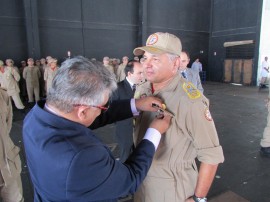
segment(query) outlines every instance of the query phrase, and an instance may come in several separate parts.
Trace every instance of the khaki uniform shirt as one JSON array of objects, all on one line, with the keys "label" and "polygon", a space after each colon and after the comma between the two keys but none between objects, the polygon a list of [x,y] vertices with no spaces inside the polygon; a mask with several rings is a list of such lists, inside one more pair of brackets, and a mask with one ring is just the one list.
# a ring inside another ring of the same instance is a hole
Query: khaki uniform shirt
[{"label": "khaki uniform shirt", "polygon": [[39,78],[41,77],[41,73],[38,67],[36,66],[30,67],[28,66],[24,68],[23,73],[23,77],[26,81],[27,86],[33,86],[35,87],[39,86]]},{"label": "khaki uniform shirt", "polygon": [[[218,164],[224,161],[223,151],[220,145],[215,126],[208,108],[208,101],[196,88],[192,87],[192,83],[187,83],[178,73],[165,88],[160,91],[155,91],[153,95],[162,99],[167,107],[166,109],[175,115],[168,130],[161,140],[146,178],[135,195],[135,201],[159,202],[163,201],[178,202],[184,202],[185,199],[193,195],[197,181],[198,173],[195,161],[195,158],[202,162],[209,164]],[[143,112],[136,120],[134,136],[134,142],[136,146],[140,142],[156,113],[152,112]],[[136,88],[136,97],[147,96],[152,95],[151,83],[147,82]]]},{"label": "khaki uniform shirt", "polygon": [[21,171],[21,163],[19,155],[19,147],[15,146],[10,137],[9,134],[12,124],[12,105],[10,99],[8,95],[4,90],[0,88],[0,186],[6,185],[13,180],[14,180],[14,177],[19,176]]},{"label": "khaki uniform shirt", "polygon": [[53,79],[55,76],[59,68],[60,67],[55,67],[55,68],[53,71],[49,66],[45,68],[44,77],[45,82],[46,80],[46,87],[47,93],[50,88],[51,88]]},{"label": "khaki uniform shirt", "polygon": [[126,64],[125,66],[122,62],[122,64],[120,64],[117,70],[116,76],[117,80],[117,82],[119,82],[125,79],[126,75],[125,74],[124,68],[125,70]]},{"label": "khaki uniform shirt", "polygon": [[7,90],[8,95],[11,96],[12,96],[20,92],[20,90],[18,84],[19,79],[20,81],[20,76],[18,72],[12,67],[8,67],[7,65],[4,69],[4,73],[3,74],[0,70],[0,79],[1,87]]}]

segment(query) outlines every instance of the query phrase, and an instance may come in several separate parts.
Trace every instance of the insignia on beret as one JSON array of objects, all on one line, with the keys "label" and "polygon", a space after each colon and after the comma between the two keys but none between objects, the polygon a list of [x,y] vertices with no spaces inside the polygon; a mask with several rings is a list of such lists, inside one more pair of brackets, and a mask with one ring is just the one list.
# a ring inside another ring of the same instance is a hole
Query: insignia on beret
[{"label": "insignia on beret", "polygon": [[213,121],[211,114],[208,107],[206,107],[204,111],[205,118],[209,121]]},{"label": "insignia on beret", "polygon": [[196,88],[191,82],[187,82],[186,84],[186,81],[183,85],[183,88],[184,90],[187,94],[190,99],[196,99],[202,96],[201,95],[201,94],[199,90],[197,89]]}]

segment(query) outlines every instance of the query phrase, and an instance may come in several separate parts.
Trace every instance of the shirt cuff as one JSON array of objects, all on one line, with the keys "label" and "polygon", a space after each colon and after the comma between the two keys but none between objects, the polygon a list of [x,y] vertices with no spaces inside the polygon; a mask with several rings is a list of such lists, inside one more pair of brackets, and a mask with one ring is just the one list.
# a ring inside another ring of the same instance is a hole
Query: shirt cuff
[{"label": "shirt cuff", "polygon": [[156,151],[159,144],[161,137],[161,135],[159,131],[153,128],[148,128],[143,139],[146,139],[150,141],[154,144],[155,148]]},{"label": "shirt cuff", "polygon": [[140,112],[141,111],[138,111],[136,107],[135,100],[133,97],[130,102],[131,108],[131,110],[133,114],[133,116],[138,116]]}]

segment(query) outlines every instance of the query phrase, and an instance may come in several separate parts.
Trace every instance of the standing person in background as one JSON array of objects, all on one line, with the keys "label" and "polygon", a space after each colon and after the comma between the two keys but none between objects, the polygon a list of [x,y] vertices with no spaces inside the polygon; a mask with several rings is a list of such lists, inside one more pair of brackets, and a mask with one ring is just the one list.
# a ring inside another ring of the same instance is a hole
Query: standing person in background
[{"label": "standing person in background", "polygon": [[21,61],[21,65],[19,69],[21,80],[20,78],[19,85],[21,97],[23,102],[28,101],[27,90],[26,86],[26,82],[24,78],[23,77],[23,71],[24,69],[27,65],[25,61]]},{"label": "standing person in background", "polygon": [[187,67],[190,61],[189,53],[186,51],[182,51],[180,55],[180,65],[179,69],[180,73],[186,80],[190,82],[203,94],[204,90],[202,86],[201,81],[199,74],[190,68]]},{"label": "standing person in background", "polygon": [[[41,74],[39,68],[36,66],[34,66],[34,62],[33,58],[30,58],[27,60],[28,66],[24,68],[23,75],[23,77],[26,81],[27,92],[28,96],[28,100],[30,107],[33,107],[35,103],[36,102],[40,100],[39,89],[39,79],[41,76]],[[35,96],[35,100],[34,98]]]},{"label": "standing person in background", "polygon": [[43,81],[39,84],[42,84],[41,95],[42,97],[46,97],[46,85],[44,80],[44,76],[45,70],[47,67],[46,60],[45,58],[41,58],[40,61],[42,70],[41,73],[41,79],[39,79]]},{"label": "standing person in background", "polygon": [[269,72],[269,70],[268,57],[265,57],[265,59],[262,63],[261,78],[260,84],[259,88],[262,89],[260,88],[264,88],[267,86],[265,85]]},{"label": "standing person in background", "polygon": [[116,77],[117,82],[119,82],[125,79],[126,75],[125,74],[125,68],[129,60],[130,59],[126,56],[125,55],[122,59],[122,63],[119,65],[117,70]]},{"label": "standing person in background", "polygon": [[[222,148],[219,143],[219,140],[215,126],[209,110],[209,102],[197,89],[192,87],[186,80],[179,76],[180,54],[182,49],[181,40],[173,34],[158,32],[149,36],[145,46],[137,48],[133,51],[134,55],[143,55],[142,63],[147,81],[140,86],[140,96],[154,96],[163,100],[167,110],[173,114],[172,122],[166,134],[162,139],[155,155],[151,166],[146,178],[134,196],[134,202],[192,202],[196,201],[205,202],[219,164],[223,162],[224,158]],[[136,119],[136,123],[134,131],[134,141],[135,147],[142,139],[142,135],[146,130],[147,126],[155,116],[152,112],[142,112]],[[198,171],[195,159],[201,163]]]},{"label": "standing person in background", "polygon": [[36,59],[35,64],[38,68],[40,72],[41,76],[39,78],[39,87],[40,97],[43,97],[44,95],[44,71],[42,63],[41,65],[41,60],[37,60]]},{"label": "standing person in background", "polygon": [[[129,61],[125,68],[125,70],[126,78],[122,81],[117,84],[117,88],[115,92],[113,93],[112,100],[117,100],[130,99],[134,97],[134,94],[136,89],[136,85],[140,83],[143,79],[143,70],[142,66],[139,62],[133,61]],[[133,118],[129,118],[131,119],[127,119],[120,121],[116,122],[116,126],[115,131],[116,139],[120,149],[120,160],[121,162],[125,162],[127,160],[133,149]]]},{"label": "standing person in background", "polygon": [[106,56],[103,58],[103,64],[110,72],[114,74],[114,70],[113,66],[110,65],[110,58]]},{"label": "standing person in background", "polygon": [[195,58],[197,59],[192,63],[191,69],[198,73],[198,75],[201,71],[202,73],[202,65],[200,61],[199,62],[199,58]]},{"label": "standing person in background", "polygon": [[[270,158],[270,90],[269,88],[269,92],[267,101],[266,106],[268,109],[268,111],[267,124],[264,130],[263,137],[261,140],[260,144],[261,146],[260,152],[262,156],[264,156]],[[269,87],[270,85],[270,79],[269,81]]]},{"label": "standing person in background", "polygon": [[19,95],[20,91],[18,84],[19,80],[20,80],[20,76],[18,72],[12,66],[8,66],[4,67],[4,65],[3,61],[0,60],[0,80],[1,88],[5,89],[6,90],[8,95],[11,96],[17,109],[22,110],[20,111],[24,113],[24,109],[25,107],[22,102]]},{"label": "standing person in background", "polygon": [[19,73],[20,73],[18,67],[16,66],[14,66],[14,61],[11,59],[6,59],[5,64],[6,62],[6,66],[11,67],[12,67]]},{"label": "standing person in background", "polygon": [[0,169],[1,173],[0,182],[0,195],[3,202],[24,202],[23,195],[21,177],[21,162],[19,154],[20,148],[14,145],[14,144],[10,137],[10,132],[12,125],[12,118],[13,114],[12,109],[12,105],[9,96],[6,91],[0,88]]},{"label": "standing person in background", "polygon": [[53,58],[50,58],[48,61],[48,65],[45,70],[44,74],[44,78],[46,89],[47,94],[48,94],[50,87],[51,89],[53,79],[55,76],[59,68],[57,65],[57,59]]},{"label": "standing person in background", "polygon": [[52,59],[52,56],[48,56],[47,55],[46,60],[47,66],[48,64],[50,59]]},{"label": "standing person in background", "polygon": [[46,59],[45,58],[41,58],[40,61],[42,68],[43,66],[43,72],[45,70],[46,64]]},{"label": "standing person in background", "polygon": [[112,65],[114,69],[114,73],[116,76],[117,70],[118,68],[120,63],[118,62],[121,61],[117,58],[113,58],[112,61]]}]

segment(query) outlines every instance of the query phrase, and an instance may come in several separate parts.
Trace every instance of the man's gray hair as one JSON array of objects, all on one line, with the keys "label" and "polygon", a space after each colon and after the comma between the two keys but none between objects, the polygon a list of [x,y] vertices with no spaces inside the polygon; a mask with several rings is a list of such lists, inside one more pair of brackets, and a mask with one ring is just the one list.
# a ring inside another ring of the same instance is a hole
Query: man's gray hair
[{"label": "man's gray hair", "polygon": [[169,53],[167,53],[168,59],[169,57],[170,62],[172,62],[177,58],[179,58],[179,56],[175,54]]},{"label": "man's gray hair", "polygon": [[110,95],[117,87],[115,76],[106,69],[102,64],[91,61],[81,56],[79,56],[74,58],[68,59],[64,62],[62,64],[53,80],[52,85],[48,93],[47,102],[62,111],[68,113],[72,111],[73,105],[77,104],[88,105],[100,105],[104,100],[106,94]]}]

